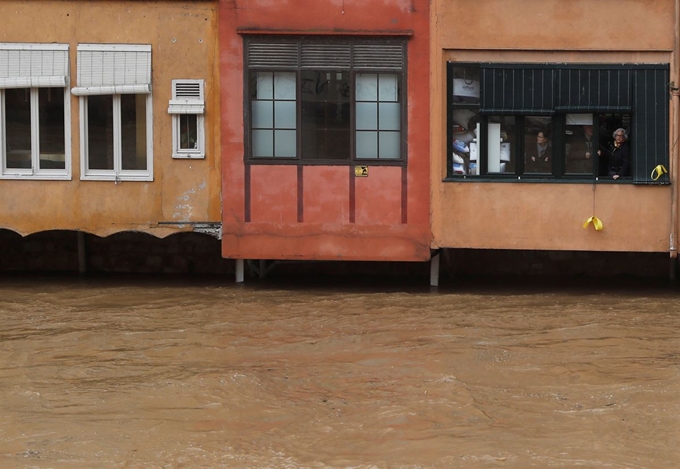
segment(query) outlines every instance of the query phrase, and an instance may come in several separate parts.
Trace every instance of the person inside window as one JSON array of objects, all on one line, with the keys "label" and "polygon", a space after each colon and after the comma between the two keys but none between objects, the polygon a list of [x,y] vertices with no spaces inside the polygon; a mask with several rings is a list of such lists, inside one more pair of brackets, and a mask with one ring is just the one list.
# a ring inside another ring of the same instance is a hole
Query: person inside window
[{"label": "person inside window", "polygon": [[[628,142],[628,136],[625,128],[618,128],[613,134],[614,141],[610,143],[606,151],[605,156],[607,163],[608,175],[615,180],[621,177],[626,177],[630,175],[630,148]],[[603,152],[598,149],[598,155],[602,156]]]},{"label": "person inside window", "polygon": [[551,173],[551,146],[547,134],[543,131],[539,131],[536,135],[536,141],[534,145],[530,144],[527,144],[525,163],[526,167],[526,172],[535,173]]}]

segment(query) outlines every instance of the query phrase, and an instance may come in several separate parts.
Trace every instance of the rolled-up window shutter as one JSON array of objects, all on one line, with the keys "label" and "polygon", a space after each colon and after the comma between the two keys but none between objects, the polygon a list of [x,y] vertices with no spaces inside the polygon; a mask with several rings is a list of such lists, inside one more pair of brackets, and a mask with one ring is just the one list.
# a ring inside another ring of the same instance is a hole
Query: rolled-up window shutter
[{"label": "rolled-up window shutter", "polygon": [[65,44],[35,44],[13,43],[1,43],[0,48],[0,88],[63,87],[68,86],[68,52],[69,46]]},{"label": "rolled-up window shutter", "polygon": [[614,69],[580,68],[578,69],[562,69],[558,71],[558,97],[557,110],[568,112],[629,112],[631,108],[634,70],[628,69]]},{"label": "rolled-up window shutter", "polygon": [[78,95],[129,94],[147,94],[151,92],[151,45],[80,44],[78,47],[77,64],[77,87],[73,88],[72,93]]},{"label": "rolled-up window shutter", "polygon": [[352,68],[359,70],[389,70],[400,71],[405,68],[405,45],[403,41],[350,41],[344,42],[323,40],[318,38],[286,41],[272,41],[265,38],[253,38],[248,41],[247,46],[248,68],[253,69],[263,68],[272,69],[307,69],[344,70]]},{"label": "rolled-up window shutter", "polygon": [[400,71],[404,68],[405,46],[403,43],[393,44],[376,42],[378,43],[358,43],[353,46],[353,68],[361,70],[367,69],[378,70],[389,70]]},{"label": "rolled-up window shutter", "polygon": [[301,45],[301,68],[322,69],[326,70],[331,69],[349,69],[351,61],[351,49],[350,44],[336,43],[323,43],[325,42],[313,43],[303,42]]},{"label": "rolled-up window shutter", "polygon": [[550,115],[555,113],[555,95],[554,88],[555,70],[544,65],[535,67],[523,66],[501,65],[497,66],[480,66],[481,80],[481,90],[480,112],[487,114],[505,115],[512,114],[539,115]]},{"label": "rolled-up window shutter", "polygon": [[299,55],[298,48],[298,44],[294,42],[274,42],[253,40],[248,42],[248,64],[250,68],[297,68],[299,63],[298,59]]}]

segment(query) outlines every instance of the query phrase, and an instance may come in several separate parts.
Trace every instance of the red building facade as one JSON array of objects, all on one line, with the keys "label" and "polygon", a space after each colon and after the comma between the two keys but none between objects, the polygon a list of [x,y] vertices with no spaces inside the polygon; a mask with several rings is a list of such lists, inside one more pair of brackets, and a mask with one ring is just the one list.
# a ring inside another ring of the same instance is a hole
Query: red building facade
[{"label": "red building facade", "polygon": [[229,259],[265,259],[423,261],[430,259],[430,244],[429,13],[427,0],[345,1],[306,0],[268,2],[220,1],[219,12],[221,98],[222,186],[222,254]]}]

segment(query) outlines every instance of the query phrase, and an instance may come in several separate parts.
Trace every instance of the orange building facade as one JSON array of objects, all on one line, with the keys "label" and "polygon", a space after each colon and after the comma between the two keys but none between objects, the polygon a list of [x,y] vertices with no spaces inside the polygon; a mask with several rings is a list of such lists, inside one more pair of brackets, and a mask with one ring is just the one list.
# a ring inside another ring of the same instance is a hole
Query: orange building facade
[{"label": "orange building facade", "polygon": [[175,233],[204,229],[218,236],[221,215],[220,196],[219,93],[217,41],[217,3],[208,1],[166,1],[152,2],[128,1],[0,1],[0,14],[4,18],[0,41],[0,138],[2,142],[0,176],[0,227],[24,235],[50,230],[71,230],[103,237],[125,231],[145,233],[161,238]]},{"label": "orange building facade", "polygon": [[[678,195],[676,190],[678,153],[678,2],[673,0],[569,1],[550,0],[539,2],[496,0],[474,3],[455,0],[434,0],[431,15],[438,20],[432,31],[432,163],[431,167],[433,248],[661,252],[676,256]],[[618,129],[625,131],[630,152],[627,164],[609,147]]]},{"label": "orange building facade", "polygon": [[222,253],[227,259],[423,261],[430,260],[429,117],[429,2],[425,0],[368,2],[356,0],[332,1],[309,0],[264,2],[237,0],[220,2],[219,21],[222,160]]}]

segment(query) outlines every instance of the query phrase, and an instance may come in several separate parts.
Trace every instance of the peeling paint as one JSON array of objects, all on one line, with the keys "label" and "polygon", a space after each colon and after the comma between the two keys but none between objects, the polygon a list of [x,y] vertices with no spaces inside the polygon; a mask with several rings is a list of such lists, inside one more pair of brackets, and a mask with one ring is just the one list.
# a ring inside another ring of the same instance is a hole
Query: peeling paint
[{"label": "peeling paint", "polygon": [[174,220],[187,221],[191,220],[193,213],[193,204],[191,204],[192,196],[207,188],[207,184],[204,178],[197,187],[188,190],[182,193],[177,199],[178,204],[175,207],[172,217]]}]

